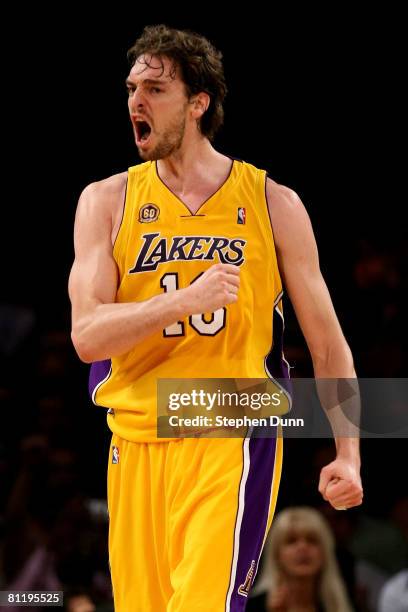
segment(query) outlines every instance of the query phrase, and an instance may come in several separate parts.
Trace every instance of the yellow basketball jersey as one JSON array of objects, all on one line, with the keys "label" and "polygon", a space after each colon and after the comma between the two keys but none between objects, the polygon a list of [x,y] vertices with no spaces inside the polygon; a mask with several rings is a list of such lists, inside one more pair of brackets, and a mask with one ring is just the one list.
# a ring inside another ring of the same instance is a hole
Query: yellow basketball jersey
[{"label": "yellow basketball jersey", "polygon": [[125,354],[92,365],[90,380],[90,390],[94,403],[108,408],[108,425],[114,433],[130,441],[164,441],[156,437],[156,399],[158,379],[181,378],[265,378],[272,369],[282,376],[288,374],[283,370],[281,338],[273,340],[275,330],[282,336],[283,322],[281,305],[282,289],[265,192],[266,173],[245,162],[233,160],[229,177],[217,192],[205,201],[196,213],[192,214],[187,207],[159,178],[155,161],[143,163],[129,168],[127,190],[123,218],[113,251],[120,275],[116,302],[143,301],[161,293],[186,287],[208,268],[217,263],[230,263],[241,267],[238,301],[214,312],[187,317],[150,336]]}]

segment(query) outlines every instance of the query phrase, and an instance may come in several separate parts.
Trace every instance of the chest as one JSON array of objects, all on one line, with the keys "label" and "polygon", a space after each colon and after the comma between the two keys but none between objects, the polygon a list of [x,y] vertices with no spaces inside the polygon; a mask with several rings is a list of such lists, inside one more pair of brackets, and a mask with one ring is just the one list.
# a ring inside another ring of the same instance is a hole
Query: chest
[{"label": "chest", "polygon": [[217,192],[216,184],[213,185],[209,183],[204,183],[195,187],[194,190],[186,191],[179,190],[174,187],[169,190],[176,200],[177,200],[193,215],[195,215],[203,205],[213,197],[214,197]]}]

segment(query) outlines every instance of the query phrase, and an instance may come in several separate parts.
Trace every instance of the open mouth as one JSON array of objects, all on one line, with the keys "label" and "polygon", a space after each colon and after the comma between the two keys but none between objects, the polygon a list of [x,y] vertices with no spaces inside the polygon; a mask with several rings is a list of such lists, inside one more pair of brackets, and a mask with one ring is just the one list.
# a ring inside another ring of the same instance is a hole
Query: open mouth
[{"label": "open mouth", "polygon": [[145,143],[148,139],[151,133],[151,126],[145,121],[136,121],[135,124],[137,142],[140,143]]}]

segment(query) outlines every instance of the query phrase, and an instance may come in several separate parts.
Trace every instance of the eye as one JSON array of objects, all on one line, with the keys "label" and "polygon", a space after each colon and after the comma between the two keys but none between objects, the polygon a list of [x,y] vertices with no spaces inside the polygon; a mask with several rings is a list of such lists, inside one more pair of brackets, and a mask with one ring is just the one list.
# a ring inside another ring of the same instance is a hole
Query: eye
[{"label": "eye", "polygon": [[310,534],[306,539],[309,544],[314,545],[318,545],[320,544],[318,539],[316,535],[312,534]]},{"label": "eye", "polygon": [[156,87],[151,87],[151,92],[154,93],[158,93],[162,91],[160,88]]},{"label": "eye", "polygon": [[134,87],[128,86],[126,88],[128,96],[132,95],[134,93],[135,89]]}]

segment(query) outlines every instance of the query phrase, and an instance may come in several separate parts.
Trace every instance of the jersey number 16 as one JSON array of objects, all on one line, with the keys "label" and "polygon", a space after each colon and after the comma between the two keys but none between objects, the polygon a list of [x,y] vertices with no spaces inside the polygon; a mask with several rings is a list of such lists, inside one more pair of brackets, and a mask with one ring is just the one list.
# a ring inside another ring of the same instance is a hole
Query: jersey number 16
[{"label": "jersey number 16", "polygon": [[[204,314],[194,314],[189,317],[189,324],[199,335],[210,336],[214,336],[220,332],[225,327],[226,319],[226,308],[224,307],[213,312],[208,320],[204,316]],[[160,280],[160,286],[167,292],[174,291],[179,288],[178,279],[178,273],[166,273]],[[164,337],[185,336],[184,322],[179,321],[168,326],[163,331]],[[191,284],[201,276],[201,274],[192,280]]]}]

